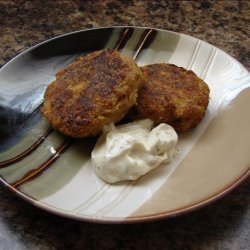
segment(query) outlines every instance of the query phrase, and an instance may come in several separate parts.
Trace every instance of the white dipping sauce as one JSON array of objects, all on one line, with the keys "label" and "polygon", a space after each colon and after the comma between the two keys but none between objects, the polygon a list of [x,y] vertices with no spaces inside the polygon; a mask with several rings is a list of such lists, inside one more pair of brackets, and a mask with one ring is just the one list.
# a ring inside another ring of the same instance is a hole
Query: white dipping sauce
[{"label": "white dipping sauce", "polygon": [[170,126],[163,123],[154,128],[153,127],[153,122],[148,119],[137,121],[115,127],[113,123],[105,127],[103,133],[98,140],[92,152],[91,156],[92,164],[98,176],[108,183],[112,183],[127,180],[134,180],[147,173],[158,166],[162,163],[170,163],[175,152],[175,147],[178,141],[178,137],[174,129]]}]

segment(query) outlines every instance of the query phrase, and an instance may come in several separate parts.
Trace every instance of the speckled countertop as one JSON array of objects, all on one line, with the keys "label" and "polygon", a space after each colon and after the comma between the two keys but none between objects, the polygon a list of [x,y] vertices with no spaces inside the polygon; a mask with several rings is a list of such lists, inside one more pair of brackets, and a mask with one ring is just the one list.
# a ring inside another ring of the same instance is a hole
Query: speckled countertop
[{"label": "speckled countertop", "polygon": [[[246,68],[250,69],[249,51],[250,19],[250,1],[232,1],[228,0],[218,1],[134,1],[126,0],[114,1],[108,0],[98,1],[62,0],[32,1],[0,0],[0,66],[25,49],[49,38],[65,33],[81,29],[100,26],[129,25],[147,26],[175,31],[187,34],[206,41],[222,49],[240,61]],[[58,217],[38,209],[18,198],[1,185],[0,190],[0,249],[113,249],[250,249],[250,197],[249,192],[250,182],[248,180],[224,198],[212,205],[190,214],[168,220],[144,224],[124,225],[103,225],[84,223]]]}]

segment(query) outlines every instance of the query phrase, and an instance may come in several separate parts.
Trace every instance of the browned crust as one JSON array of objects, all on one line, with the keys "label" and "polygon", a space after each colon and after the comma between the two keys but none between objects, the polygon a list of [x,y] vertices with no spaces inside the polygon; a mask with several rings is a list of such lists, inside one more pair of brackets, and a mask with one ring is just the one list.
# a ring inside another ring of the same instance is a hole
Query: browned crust
[{"label": "browned crust", "polygon": [[142,69],[146,79],[145,82],[139,91],[139,95],[137,100],[137,104],[130,110],[128,117],[133,120],[139,119],[150,118],[157,124],[164,122],[173,126],[177,132],[184,132],[197,125],[202,120],[209,101],[209,88],[207,84],[194,73],[194,72],[172,64],[159,63],[145,66]]},{"label": "browned crust", "polygon": [[70,65],[56,74],[56,80],[49,85],[44,96],[44,106],[42,110],[44,115],[52,125],[56,129],[65,134],[74,137],[82,137],[99,134],[105,125],[111,122],[116,122],[123,118],[131,107],[135,104],[138,90],[142,82],[143,76],[141,70],[136,64],[133,59],[125,56],[116,51],[105,49],[105,50],[94,52],[80,58]]}]

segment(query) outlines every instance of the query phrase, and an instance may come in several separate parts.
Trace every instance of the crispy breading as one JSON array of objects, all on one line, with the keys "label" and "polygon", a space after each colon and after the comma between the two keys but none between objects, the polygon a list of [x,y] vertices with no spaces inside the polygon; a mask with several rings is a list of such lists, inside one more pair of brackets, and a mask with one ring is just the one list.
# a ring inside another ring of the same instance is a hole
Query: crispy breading
[{"label": "crispy breading", "polygon": [[138,90],[143,80],[143,76],[142,72],[133,59],[126,56],[116,51],[106,49],[88,54],[78,59],[70,65],[56,74],[56,79],[48,86],[44,96],[44,105],[41,111],[55,129],[67,135],[77,138],[96,135],[102,132],[103,127],[111,122],[116,122],[123,118],[131,107],[135,104],[138,94]]},{"label": "crispy breading", "polygon": [[146,80],[139,91],[139,93],[136,105],[132,107],[127,117],[132,120],[148,118],[152,119],[156,125],[163,122],[172,125],[177,132],[184,132],[197,125],[202,120],[209,101],[209,88],[207,84],[194,73],[194,72],[172,64],[159,63],[145,66],[142,69],[145,76]]}]

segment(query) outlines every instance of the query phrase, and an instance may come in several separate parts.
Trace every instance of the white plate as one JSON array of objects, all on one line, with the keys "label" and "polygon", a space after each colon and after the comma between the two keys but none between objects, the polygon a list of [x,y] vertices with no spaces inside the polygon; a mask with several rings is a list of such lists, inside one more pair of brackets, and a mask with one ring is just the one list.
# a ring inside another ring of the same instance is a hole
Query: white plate
[{"label": "white plate", "polygon": [[[249,176],[250,156],[250,118],[248,109],[250,104],[250,77],[248,71],[238,62],[227,54],[209,44],[186,35],[151,28],[129,27],[110,27],[73,32],[47,41],[31,48],[17,56],[0,69],[0,130],[1,135],[0,156],[0,180],[19,195],[36,206],[57,214],[75,219],[96,222],[121,223],[139,222],[170,217],[194,210],[210,203],[228,192]],[[172,63],[192,70],[209,84],[211,92],[209,105],[204,119],[196,128],[187,133],[180,135],[178,145],[178,153],[172,163],[160,167],[136,181],[110,185],[105,183],[96,176],[90,164],[90,153],[96,140],[92,139],[72,140],[52,130],[45,119],[41,116],[40,109],[46,87],[55,77],[56,72],[70,63],[78,56],[103,48],[118,49],[123,53],[133,56],[139,65],[143,65],[161,62]]]}]

